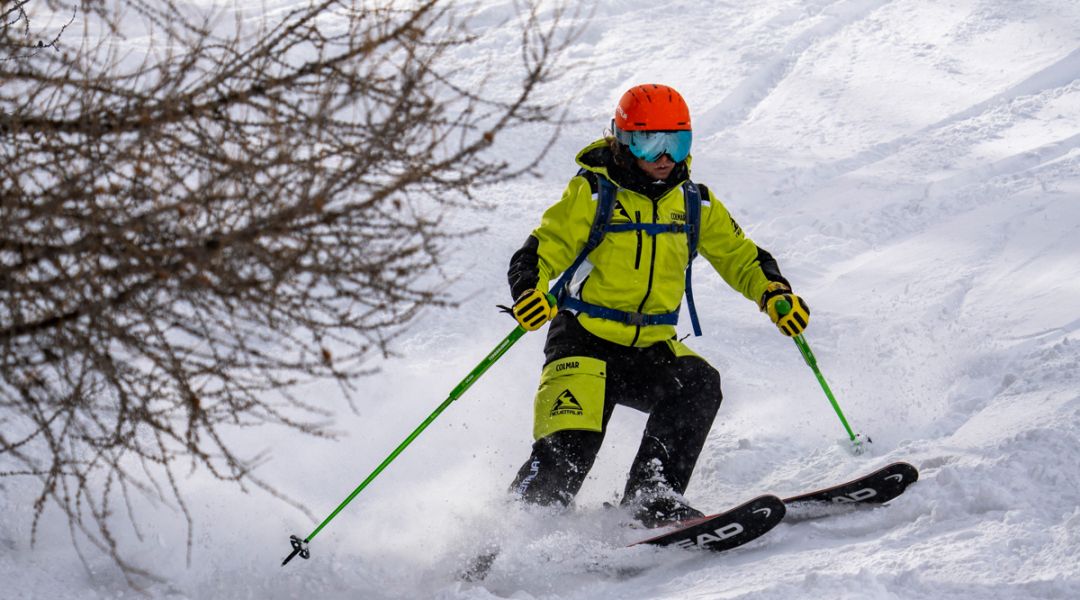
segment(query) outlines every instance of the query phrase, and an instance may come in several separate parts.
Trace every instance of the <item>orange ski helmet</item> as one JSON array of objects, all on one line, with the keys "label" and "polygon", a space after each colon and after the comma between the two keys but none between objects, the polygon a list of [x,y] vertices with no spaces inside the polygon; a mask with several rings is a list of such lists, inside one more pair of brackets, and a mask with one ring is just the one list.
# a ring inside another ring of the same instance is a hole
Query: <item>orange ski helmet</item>
[{"label": "orange ski helmet", "polygon": [[689,109],[681,95],[674,89],[668,86],[659,84],[642,84],[634,87],[625,92],[618,103],[615,113],[614,126],[624,131],[674,131],[691,129]]},{"label": "orange ski helmet", "polygon": [[666,154],[675,162],[682,162],[689,154],[692,142],[692,134],[689,110],[681,95],[671,87],[658,84],[646,84],[636,86],[625,92],[616,108],[612,129],[616,140],[638,158],[653,163]]}]

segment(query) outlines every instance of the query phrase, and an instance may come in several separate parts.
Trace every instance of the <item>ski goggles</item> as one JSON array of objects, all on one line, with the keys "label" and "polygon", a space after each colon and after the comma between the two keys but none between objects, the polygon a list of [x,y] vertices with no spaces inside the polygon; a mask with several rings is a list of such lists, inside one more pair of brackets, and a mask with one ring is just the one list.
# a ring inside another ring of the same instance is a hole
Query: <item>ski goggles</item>
[{"label": "ski goggles", "polygon": [[668,154],[674,162],[682,162],[689,154],[692,141],[692,131],[688,130],[668,131],[627,131],[615,128],[616,140],[628,147],[633,155],[648,162],[655,162],[664,154]]}]

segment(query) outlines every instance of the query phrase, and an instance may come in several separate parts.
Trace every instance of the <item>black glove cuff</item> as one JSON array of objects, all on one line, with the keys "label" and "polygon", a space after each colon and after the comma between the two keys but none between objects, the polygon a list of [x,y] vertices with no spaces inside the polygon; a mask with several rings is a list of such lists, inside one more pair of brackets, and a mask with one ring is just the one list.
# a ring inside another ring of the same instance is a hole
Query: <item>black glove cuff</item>
[{"label": "black glove cuff", "polygon": [[507,274],[512,297],[516,300],[525,292],[536,287],[539,282],[538,251],[539,241],[534,237],[530,235],[525,244],[512,256]]}]

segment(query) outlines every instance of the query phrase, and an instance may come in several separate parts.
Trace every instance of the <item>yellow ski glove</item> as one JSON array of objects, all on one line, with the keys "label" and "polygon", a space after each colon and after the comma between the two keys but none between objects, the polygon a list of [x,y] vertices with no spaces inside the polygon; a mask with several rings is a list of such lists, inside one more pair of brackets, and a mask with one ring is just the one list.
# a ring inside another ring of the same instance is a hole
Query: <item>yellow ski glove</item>
[{"label": "yellow ski glove", "polygon": [[540,328],[557,314],[557,307],[552,296],[536,289],[531,289],[522,293],[511,309],[511,313],[520,325],[527,331],[534,331]]},{"label": "yellow ski glove", "polygon": [[[791,337],[798,335],[805,329],[809,321],[810,312],[808,305],[785,284],[778,282],[772,282],[768,286],[759,303],[762,312],[766,312],[772,321],[784,335]],[[778,307],[782,302],[787,304],[787,312],[781,312],[782,306]]]}]

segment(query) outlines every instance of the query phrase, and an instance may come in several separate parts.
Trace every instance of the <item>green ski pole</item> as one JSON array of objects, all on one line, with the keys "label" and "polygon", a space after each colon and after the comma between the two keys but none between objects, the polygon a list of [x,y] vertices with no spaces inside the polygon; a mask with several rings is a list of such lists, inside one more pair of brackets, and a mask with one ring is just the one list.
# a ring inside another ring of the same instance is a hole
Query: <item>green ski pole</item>
[{"label": "green ski pole", "polygon": [[315,536],[333,520],[345,507],[419,436],[447,407],[461,396],[516,342],[525,334],[526,330],[519,325],[496,346],[450,393],[448,397],[400,444],[391,452],[389,456],[350,493],[339,506],[314,529],[309,535],[302,539],[295,535],[289,537],[293,550],[282,562],[283,567],[298,554],[306,560],[311,556],[308,545]]},{"label": "green ski pole", "polygon": [[[804,359],[813,372],[850,438],[853,452],[858,455],[865,449],[862,445],[862,435],[854,433],[828,384],[818,366],[816,359],[803,335],[799,334],[792,338]],[[792,305],[781,299],[776,306],[777,312],[782,315],[789,314]],[[871,438],[865,437],[868,443],[872,442]]]}]

